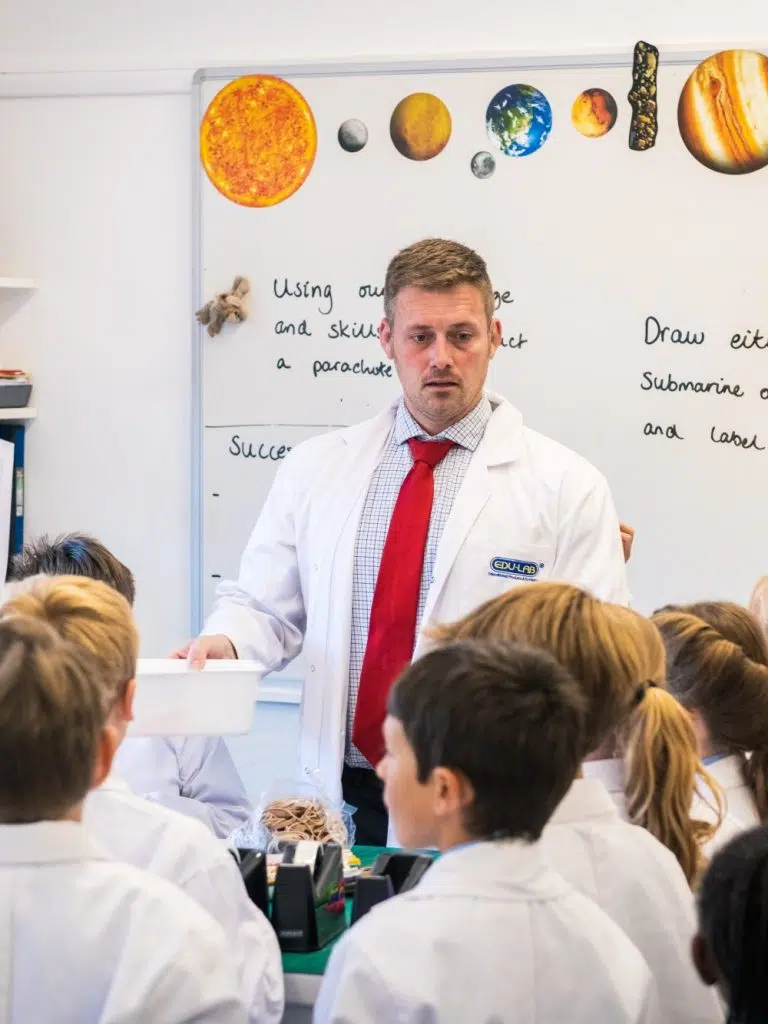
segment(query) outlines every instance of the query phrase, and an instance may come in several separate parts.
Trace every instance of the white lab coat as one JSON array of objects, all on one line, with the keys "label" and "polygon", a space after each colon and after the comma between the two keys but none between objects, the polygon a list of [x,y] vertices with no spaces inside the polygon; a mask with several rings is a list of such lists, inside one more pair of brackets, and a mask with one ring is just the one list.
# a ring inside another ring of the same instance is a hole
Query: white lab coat
[{"label": "white lab coat", "polygon": [[[741,759],[739,755],[732,754],[705,766],[707,771],[721,787],[724,816],[715,834],[702,848],[705,854],[709,859],[720,849],[739,834],[761,823],[753,797],[743,778],[741,770]],[[712,822],[716,820],[713,810],[715,803],[711,793],[707,791],[703,796],[697,794],[694,798],[691,816]]]},{"label": "white lab coat", "polygon": [[[716,771],[719,762],[706,768],[726,790],[724,797],[727,805],[729,782],[733,795],[734,806],[744,815],[745,823],[741,822],[724,809],[723,817],[717,830],[710,840],[701,844],[701,850],[704,857],[709,860],[717,850],[754,823],[758,825],[757,819],[753,822],[747,820],[748,806],[745,806],[744,794],[746,789],[739,777],[735,777],[732,765],[725,765]],[[622,819],[628,821],[624,783],[623,762],[618,759],[604,759],[584,763],[582,768],[585,778],[600,780],[604,784]],[[716,818],[714,797],[707,792],[707,801],[698,795],[694,795],[691,808],[691,818],[714,823]]]},{"label": "white lab coat", "polygon": [[703,985],[692,964],[691,943],[697,927],[694,898],[679,864],[673,854],[647,831],[623,821],[603,784],[595,779],[576,779],[542,835],[542,847],[551,866],[599,906],[620,926],[645,958],[655,978],[662,1017],[666,1024],[722,1024],[723,1012],[714,990]]},{"label": "white lab coat", "polygon": [[144,800],[129,791],[128,787],[113,775],[100,788],[87,795],[82,823],[112,857],[148,871],[173,883],[209,913],[221,926],[227,939],[230,958],[237,971],[249,1019],[254,1024],[277,1024],[282,1018],[284,1003],[284,984],[280,949],[272,925],[249,899],[233,856],[223,842],[217,839],[201,824],[169,809]]},{"label": "white lab coat", "polygon": [[203,822],[217,837],[224,838],[249,819],[252,809],[241,779],[224,740],[218,737],[153,737],[126,739],[117,752],[115,766],[119,774],[135,793]]},{"label": "white lab coat", "polygon": [[79,824],[72,822],[47,822],[25,825],[0,825],[0,1020],[5,1024],[136,1024],[140,1022],[242,1024],[246,1019],[228,947],[220,927],[194,902],[170,884],[133,867],[110,860]]},{"label": "white lab coat", "polygon": [[[332,799],[341,798],[340,780],[345,740],[354,552],[358,526],[369,485],[392,429],[396,404],[365,423],[311,438],[293,450],[282,464],[242,557],[238,581],[219,585],[217,603],[204,628],[206,634],[224,633],[231,639],[241,657],[259,660],[265,672],[281,668],[303,649],[308,668],[302,698],[300,761],[304,773],[318,772]],[[605,478],[580,456],[524,426],[520,413],[504,399],[490,394],[493,411],[482,441],[473,454],[440,541],[422,623],[454,620],[518,581],[492,573],[492,559],[530,560],[540,578],[567,579],[594,591],[598,596],[623,603],[629,598],[617,516]],[[424,637],[417,642],[415,657],[424,651]]]},{"label": "white lab coat", "polygon": [[654,982],[645,961],[627,937],[605,913],[547,866],[540,844],[478,843],[447,853],[432,866],[415,889],[376,906],[340,940],[332,953],[315,1007],[314,1024],[499,1024],[554,1024],[622,1024],[626,1022],[661,1023]]}]

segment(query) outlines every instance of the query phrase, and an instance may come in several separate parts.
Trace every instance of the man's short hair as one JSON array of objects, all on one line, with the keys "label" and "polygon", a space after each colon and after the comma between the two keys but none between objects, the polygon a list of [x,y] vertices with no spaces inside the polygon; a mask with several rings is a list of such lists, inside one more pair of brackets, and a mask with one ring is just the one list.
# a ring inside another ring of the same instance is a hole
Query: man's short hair
[{"label": "man's short hair", "polygon": [[95,665],[86,651],[63,639],[46,623],[15,614],[0,621],[0,748],[2,759],[0,774],[0,822],[12,824],[61,819],[86,796],[92,781],[100,734],[106,716]]},{"label": "man's short hair", "polygon": [[388,713],[400,722],[415,755],[419,782],[426,782],[434,768],[446,767],[466,777],[474,792],[474,800],[465,817],[465,829],[476,838],[504,837],[536,840],[577,774],[584,748],[586,701],[578,685],[560,664],[544,652],[509,643],[467,640],[430,651],[407,668],[390,691]]},{"label": "man's short hair", "polygon": [[415,287],[434,292],[449,291],[461,285],[468,284],[478,289],[482,296],[488,321],[492,320],[494,309],[494,294],[486,264],[480,255],[468,247],[458,242],[435,238],[430,238],[415,243],[402,250],[390,261],[386,273],[384,291],[384,311],[388,321],[393,322],[395,301],[399,292],[408,287]]},{"label": "man's short hair", "polygon": [[133,606],[135,599],[135,582],[132,572],[99,541],[87,534],[69,533],[52,539],[44,535],[24,546],[21,552],[12,558],[8,577],[8,581],[19,581],[38,574],[83,576],[102,581],[114,588]]}]

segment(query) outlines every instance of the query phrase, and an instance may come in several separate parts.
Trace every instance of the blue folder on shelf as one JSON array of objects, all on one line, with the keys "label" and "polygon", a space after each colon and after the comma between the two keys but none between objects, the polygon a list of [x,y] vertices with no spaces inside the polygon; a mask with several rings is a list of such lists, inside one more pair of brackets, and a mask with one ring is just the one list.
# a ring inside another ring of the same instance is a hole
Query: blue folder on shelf
[{"label": "blue folder on shelf", "polygon": [[0,424],[0,438],[14,445],[13,480],[11,499],[9,549],[9,557],[19,552],[23,546],[24,538],[24,466],[25,444],[25,426],[20,424]]}]

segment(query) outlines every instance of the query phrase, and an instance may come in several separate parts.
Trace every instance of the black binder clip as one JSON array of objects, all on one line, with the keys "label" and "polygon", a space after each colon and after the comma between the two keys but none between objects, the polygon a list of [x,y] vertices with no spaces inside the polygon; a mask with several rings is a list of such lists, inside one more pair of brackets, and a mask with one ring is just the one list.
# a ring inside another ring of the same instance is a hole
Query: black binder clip
[{"label": "black binder clip", "polygon": [[383,853],[378,855],[372,867],[369,875],[360,875],[356,880],[355,893],[351,918],[352,925],[368,912],[372,907],[396,894],[403,893],[415,887],[433,862],[432,857],[422,854],[401,852],[403,853]]},{"label": "black binder clip", "polygon": [[310,865],[290,863],[296,844],[285,843],[283,851],[285,860],[278,866],[272,897],[271,920],[283,952],[308,952],[320,949],[346,929],[345,904],[345,887],[343,869],[342,848],[337,843],[320,844],[313,871]]}]

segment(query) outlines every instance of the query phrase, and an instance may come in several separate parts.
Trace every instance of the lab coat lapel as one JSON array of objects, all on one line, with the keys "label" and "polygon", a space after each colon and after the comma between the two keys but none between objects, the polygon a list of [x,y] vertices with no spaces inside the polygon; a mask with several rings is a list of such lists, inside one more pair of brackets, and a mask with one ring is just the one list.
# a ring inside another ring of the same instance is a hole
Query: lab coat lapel
[{"label": "lab coat lapel", "polygon": [[485,434],[470,462],[445,526],[438,548],[433,579],[428,595],[422,621],[425,625],[429,623],[437,606],[458,553],[476,521],[492,494],[491,476],[489,471],[492,467],[513,461],[520,454],[522,439],[522,418],[516,409],[499,396],[489,394],[494,410],[486,428]]}]

